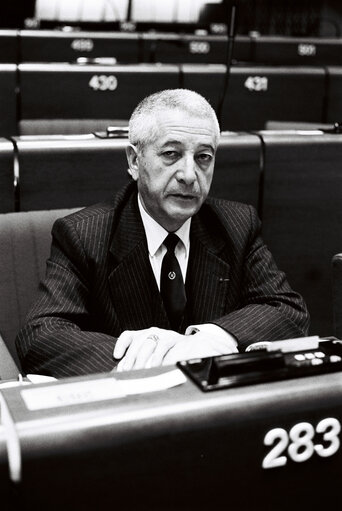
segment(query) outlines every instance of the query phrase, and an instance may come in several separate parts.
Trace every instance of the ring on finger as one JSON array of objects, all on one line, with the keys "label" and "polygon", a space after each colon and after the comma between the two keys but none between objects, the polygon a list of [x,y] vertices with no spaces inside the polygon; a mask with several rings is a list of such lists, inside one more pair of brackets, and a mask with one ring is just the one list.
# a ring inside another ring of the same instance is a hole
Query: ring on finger
[{"label": "ring on finger", "polygon": [[151,334],[146,338],[151,340],[153,341],[157,344],[159,340],[159,337],[155,334]]}]

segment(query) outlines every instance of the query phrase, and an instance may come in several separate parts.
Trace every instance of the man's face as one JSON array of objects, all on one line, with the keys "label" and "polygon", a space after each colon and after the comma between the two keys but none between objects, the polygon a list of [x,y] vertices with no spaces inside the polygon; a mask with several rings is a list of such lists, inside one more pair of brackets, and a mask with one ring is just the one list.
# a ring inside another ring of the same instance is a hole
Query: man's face
[{"label": "man's face", "polygon": [[175,231],[190,217],[198,211],[208,194],[212,180],[216,150],[214,124],[212,119],[195,117],[184,111],[176,110],[165,110],[157,116],[158,137],[135,156],[131,149],[131,156],[134,160],[133,167],[130,165],[132,176],[136,180],[144,208],[154,219],[168,231]]}]

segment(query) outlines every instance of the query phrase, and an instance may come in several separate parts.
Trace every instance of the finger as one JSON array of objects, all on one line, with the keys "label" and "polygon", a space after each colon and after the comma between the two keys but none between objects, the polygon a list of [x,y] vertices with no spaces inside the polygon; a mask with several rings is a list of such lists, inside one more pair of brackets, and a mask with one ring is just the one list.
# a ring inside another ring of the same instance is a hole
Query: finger
[{"label": "finger", "polygon": [[[136,335],[134,336],[132,341],[128,347],[126,352],[121,362],[122,370],[124,371],[128,371],[134,368],[135,362],[139,352],[143,343],[146,339],[146,332],[136,332]],[[153,344],[153,342],[149,341]]]},{"label": "finger", "polygon": [[116,342],[116,344],[114,348],[113,357],[117,359],[121,359],[124,355],[127,349],[130,345],[133,340],[133,336],[131,331],[126,330],[119,336]]},{"label": "finger", "polygon": [[153,352],[150,360],[149,361],[149,367],[157,367],[161,365],[164,358],[170,349],[174,344],[171,340],[167,340],[169,341],[159,342],[158,344],[155,348],[154,352]]},{"label": "finger", "polygon": [[145,364],[145,368],[147,369],[148,368],[154,367],[152,366],[152,362],[153,352],[152,354],[147,360]]},{"label": "finger", "polygon": [[140,369],[144,368],[147,360],[150,357],[159,341],[159,337],[154,333],[155,329],[153,327],[140,332],[134,337],[133,341],[128,348],[123,361],[123,371],[129,371],[132,369]]},{"label": "finger", "polygon": [[167,334],[163,336],[162,342],[159,342],[153,354],[149,363],[151,367],[156,367],[162,365],[164,359],[171,349],[172,351],[177,344],[182,344],[186,341],[188,337],[173,331],[167,331]]},{"label": "finger", "polygon": [[123,359],[117,364],[116,369],[117,372],[122,372],[124,370],[123,367],[124,359]]},{"label": "finger", "polygon": [[135,359],[135,353],[136,352],[132,351],[132,345],[130,345],[130,346],[120,363],[120,370],[123,371],[128,371],[132,369],[134,365]]},{"label": "finger", "polygon": [[157,345],[155,340],[148,338],[142,343],[142,344],[136,355],[136,356],[134,364],[134,369],[139,369],[146,368],[147,361],[150,359],[155,350]]},{"label": "finger", "polygon": [[161,341],[159,337],[156,332],[158,330],[154,327],[139,332],[139,334],[135,336],[124,357],[123,366],[124,370],[139,369],[144,368],[147,361],[155,349],[157,345]]},{"label": "finger", "polygon": [[127,349],[126,353],[125,354],[118,364],[117,369],[119,372],[132,370],[134,368],[137,354],[139,350],[140,344],[141,346],[141,341],[134,339]]},{"label": "finger", "polygon": [[142,341],[147,338],[149,331],[152,329],[145,329],[137,331],[126,331],[122,333],[118,340],[120,345],[118,347],[119,353],[123,358],[120,365],[120,370],[129,370],[133,367],[135,360],[136,356]]}]

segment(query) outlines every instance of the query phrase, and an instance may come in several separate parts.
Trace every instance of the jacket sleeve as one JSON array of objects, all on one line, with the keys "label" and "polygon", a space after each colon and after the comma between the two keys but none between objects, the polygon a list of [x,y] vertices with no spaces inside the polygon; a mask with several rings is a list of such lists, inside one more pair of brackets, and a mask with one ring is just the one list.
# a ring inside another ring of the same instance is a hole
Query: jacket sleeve
[{"label": "jacket sleeve", "polygon": [[52,231],[53,238],[50,257],[47,262],[46,276],[39,289],[37,300],[27,317],[25,326],[19,332],[16,341],[16,345],[23,369],[27,373],[37,373],[62,377],[100,372],[110,370],[114,367],[113,352],[115,338],[109,335],[91,330],[89,310],[90,292],[90,274],[89,261],[85,254],[83,245],[73,224],[64,219],[59,219],[55,224]]},{"label": "jacket sleeve", "polygon": [[234,311],[218,319],[213,322],[235,336],[238,341],[240,351],[244,351],[249,344],[259,341],[271,341],[299,337],[307,335],[309,324],[309,315],[305,304],[301,296],[292,290],[283,272],[278,269],[272,255],[260,236],[261,224],[254,208],[250,207],[250,221],[248,241],[245,247],[245,254],[242,267],[241,300],[240,306]]}]

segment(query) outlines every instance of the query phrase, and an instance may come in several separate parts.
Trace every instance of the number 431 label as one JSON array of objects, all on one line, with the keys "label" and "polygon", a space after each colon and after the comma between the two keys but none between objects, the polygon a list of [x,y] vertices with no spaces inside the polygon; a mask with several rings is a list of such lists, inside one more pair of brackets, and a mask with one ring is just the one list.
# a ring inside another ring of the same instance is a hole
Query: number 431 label
[{"label": "number 431 label", "polygon": [[[288,458],[295,462],[303,462],[309,460],[315,453],[321,457],[327,457],[331,456],[337,452],[340,446],[339,434],[341,430],[341,424],[336,418],[330,417],[320,421],[315,428],[309,422],[302,422],[298,423],[291,428],[289,432],[282,428],[274,428],[267,432],[264,438],[264,446],[273,446],[262,462],[262,468],[266,469],[278,467],[286,465]],[[315,435],[320,434],[320,441],[315,442]]]}]

